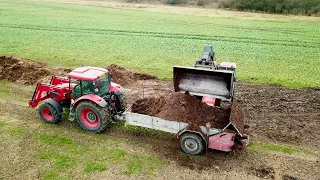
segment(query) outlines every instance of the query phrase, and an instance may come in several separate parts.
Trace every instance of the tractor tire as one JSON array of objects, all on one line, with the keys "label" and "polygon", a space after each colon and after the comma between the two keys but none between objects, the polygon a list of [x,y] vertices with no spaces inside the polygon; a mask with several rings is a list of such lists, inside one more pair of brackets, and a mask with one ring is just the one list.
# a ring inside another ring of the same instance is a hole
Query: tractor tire
[{"label": "tractor tire", "polygon": [[61,121],[62,116],[53,106],[48,103],[44,103],[39,106],[38,111],[41,118],[44,122],[51,123],[55,124]]},{"label": "tractor tire", "polygon": [[188,154],[193,155],[198,155],[202,153],[204,151],[205,147],[205,143],[203,139],[198,135],[194,133],[187,133],[189,132],[182,134],[180,137],[180,144],[182,151]]},{"label": "tractor tire", "polygon": [[100,133],[104,131],[111,120],[111,116],[107,108],[103,108],[96,104],[92,102],[88,101],[84,101],[79,103],[76,108],[76,118],[77,122],[80,126],[82,128],[88,132],[93,133]]}]

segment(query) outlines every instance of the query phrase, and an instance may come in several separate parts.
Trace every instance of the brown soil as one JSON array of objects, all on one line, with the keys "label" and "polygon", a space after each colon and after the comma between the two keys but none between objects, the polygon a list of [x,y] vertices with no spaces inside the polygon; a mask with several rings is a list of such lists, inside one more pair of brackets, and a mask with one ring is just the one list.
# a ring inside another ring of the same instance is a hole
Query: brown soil
[{"label": "brown soil", "polygon": [[251,168],[252,174],[253,174],[257,176],[258,177],[265,179],[275,179],[275,175],[274,177],[275,172],[273,168],[271,167],[253,167]]},{"label": "brown soil", "polygon": [[173,93],[167,96],[163,96],[156,98],[146,98],[140,99],[135,102],[132,107],[132,112],[144,114],[159,117],[164,119],[169,120],[184,122],[188,123],[190,125],[189,129],[198,130],[200,126],[207,126],[221,129],[225,127],[229,123],[228,119],[229,109],[220,108],[214,107],[209,106],[192,96],[185,94]]},{"label": "brown soil", "polygon": [[108,69],[111,75],[112,81],[122,85],[124,87],[132,85],[136,83],[136,81],[141,80],[153,80],[158,79],[154,76],[150,76],[152,75],[138,73],[133,71],[114,64],[112,64],[105,69]]},{"label": "brown soil", "polygon": [[264,85],[257,85],[238,83],[236,91],[237,91],[236,97],[241,103],[244,109],[245,121],[250,127],[251,138],[255,138],[263,140],[283,142],[285,143],[292,144],[308,145],[313,148],[320,147],[320,91],[315,89],[293,89],[276,86]]},{"label": "brown soil", "polygon": [[297,180],[300,178],[296,177],[287,175],[283,175],[282,178],[282,180]]},{"label": "brown soil", "polygon": [[50,76],[55,75],[63,75],[65,74],[64,69],[56,70],[51,69],[44,67],[46,66],[42,63],[30,61],[20,59],[20,58],[9,56],[0,56],[0,80],[4,80],[21,84],[34,84],[40,80],[43,79],[50,79]]},{"label": "brown soil", "polygon": [[[34,84],[41,80],[50,80],[52,75],[64,76],[68,73],[72,71],[72,69],[68,68],[51,69],[46,67],[45,64],[37,62],[25,60],[16,57],[8,56],[0,56],[0,80],[4,80],[17,83],[24,84]],[[117,65],[112,64],[106,68],[110,71],[113,81],[124,86],[129,86],[135,83],[140,80],[156,80],[157,78],[153,76],[145,74],[137,73],[131,70],[126,69]]]},{"label": "brown soil", "polygon": [[231,107],[231,109],[230,118],[232,122],[241,133],[244,133],[244,113],[242,108],[237,101],[234,101]]}]

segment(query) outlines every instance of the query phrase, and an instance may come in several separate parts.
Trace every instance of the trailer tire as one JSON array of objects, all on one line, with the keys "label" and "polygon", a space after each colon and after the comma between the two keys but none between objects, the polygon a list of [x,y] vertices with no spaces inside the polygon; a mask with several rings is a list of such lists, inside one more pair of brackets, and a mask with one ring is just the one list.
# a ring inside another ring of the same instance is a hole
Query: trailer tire
[{"label": "trailer tire", "polygon": [[40,105],[38,109],[39,114],[42,120],[47,123],[51,123],[55,124],[59,122],[60,122],[61,118],[62,118],[62,114],[57,111],[51,104],[47,103],[44,103]]},{"label": "trailer tire", "polygon": [[180,137],[180,144],[182,151],[188,154],[193,155],[198,155],[202,153],[204,151],[205,147],[205,143],[201,136],[197,135],[199,134],[193,133],[188,132],[183,134]]},{"label": "trailer tire", "polygon": [[78,104],[76,108],[76,119],[79,126],[88,132],[93,133],[100,133],[104,131],[110,121],[111,116],[107,108],[103,108],[96,104],[92,102],[88,101],[83,101]]}]

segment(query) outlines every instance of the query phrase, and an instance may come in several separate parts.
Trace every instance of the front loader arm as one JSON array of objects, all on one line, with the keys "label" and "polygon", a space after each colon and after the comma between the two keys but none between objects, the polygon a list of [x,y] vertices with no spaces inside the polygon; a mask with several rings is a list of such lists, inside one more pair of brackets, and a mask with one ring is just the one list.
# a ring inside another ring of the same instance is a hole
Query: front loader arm
[{"label": "front loader arm", "polygon": [[53,76],[50,82],[51,85],[56,85],[64,83],[69,83],[69,79],[65,77],[63,77]]},{"label": "front loader arm", "polygon": [[40,82],[41,83],[38,83],[36,88],[33,94],[32,99],[28,101],[29,107],[35,108],[36,107],[37,107],[40,102],[46,99],[51,98],[58,102],[64,97],[64,93],[65,93],[62,88],[49,84],[44,84]]}]

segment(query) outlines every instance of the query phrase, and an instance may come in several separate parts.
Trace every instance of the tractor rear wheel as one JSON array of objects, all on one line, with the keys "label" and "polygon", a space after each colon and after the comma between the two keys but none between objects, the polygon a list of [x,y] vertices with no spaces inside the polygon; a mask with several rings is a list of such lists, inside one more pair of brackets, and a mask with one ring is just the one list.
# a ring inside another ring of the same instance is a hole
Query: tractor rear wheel
[{"label": "tractor rear wheel", "polygon": [[76,108],[76,119],[79,125],[85,130],[91,133],[100,133],[104,131],[110,121],[111,116],[107,108],[103,108],[92,102],[88,101],[83,101],[85,102],[80,102]]},{"label": "tractor rear wheel", "polygon": [[45,104],[41,104],[38,109],[39,114],[42,120],[48,123],[58,123],[61,119],[62,115],[51,105],[48,103],[43,103]]},{"label": "tractor rear wheel", "polygon": [[201,154],[204,150],[205,146],[205,144],[202,138],[198,135],[194,133],[187,133],[189,132],[182,134],[180,138],[180,144],[182,151],[188,154],[195,155]]}]

